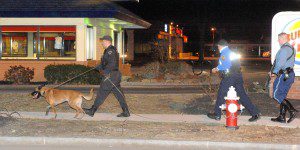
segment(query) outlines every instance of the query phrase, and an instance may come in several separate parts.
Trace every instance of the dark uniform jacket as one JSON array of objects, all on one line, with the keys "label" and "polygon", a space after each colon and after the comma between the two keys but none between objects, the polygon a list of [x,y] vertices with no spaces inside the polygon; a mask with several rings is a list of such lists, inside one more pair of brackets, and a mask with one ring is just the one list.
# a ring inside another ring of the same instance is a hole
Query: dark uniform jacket
[{"label": "dark uniform jacket", "polygon": [[116,86],[120,86],[121,78],[121,74],[119,70],[119,54],[117,50],[114,46],[112,46],[112,45],[105,49],[103,56],[101,60],[101,64],[97,66],[97,68],[96,69],[103,72],[105,77],[103,79],[100,86],[105,89],[107,90],[111,90],[114,86],[105,78],[109,78]]}]

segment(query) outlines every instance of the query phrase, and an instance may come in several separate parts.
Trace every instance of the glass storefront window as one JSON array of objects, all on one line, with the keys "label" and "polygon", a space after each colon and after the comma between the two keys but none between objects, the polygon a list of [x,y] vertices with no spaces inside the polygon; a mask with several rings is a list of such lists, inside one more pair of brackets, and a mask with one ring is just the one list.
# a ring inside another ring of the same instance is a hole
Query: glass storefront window
[{"label": "glass storefront window", "polygon": [[2,56],[5,57],[26,57],[27,55],[28,50],[28,46],[27,33],[15,33],[5,32],[7,33],[2,33]]},{"label": "glass storefront window", "polygon": [[64,36],[64,50],[65,54],[64,55],[68,57],[75,57],[76,55],[76,44],[75,39],[76,41],[76,36],[75,32],[71,32],[69,33],[65,33]]},{"label": "glass storefront window", "polygon": [[[65,33],[55,33],[51,32],[47,33],[43,32],[44,33],[40,33],[40,57],[75,57],[76,55],[75,42],[76,36],[75,32]],[[35,39],[34,42],[35,48],[35,52],[36,54],[38,50],[37,33],[34,34]]]},{"label": "glass storefront window", "polygon": [[[2,45],[0,48],[0,57],[8,57],[12,58],[17,57],[26,57],[26,59],[39,59],[39,57],[47,58],[48,57],[57,58],[55,57],[65,58],[63,57],[72,58],[76,58],[76,49],[75,45],[76,35],[76,26],[0,26],[0,41]],[[40,41],[39,48],[38,45],[38,41]]]}]

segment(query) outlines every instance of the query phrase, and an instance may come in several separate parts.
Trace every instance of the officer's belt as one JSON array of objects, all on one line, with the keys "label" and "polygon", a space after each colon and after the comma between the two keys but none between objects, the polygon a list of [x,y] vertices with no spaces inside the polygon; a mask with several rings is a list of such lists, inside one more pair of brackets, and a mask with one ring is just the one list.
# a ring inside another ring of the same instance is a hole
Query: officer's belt
[{"label": "officer's belt", "polygon": [[239,70],[233,69],[229,71],[219,71],[219,74],[221,78],[227,77],[233,74],[238,74],[242,72]]},{"label": "officer's belt", "polygon": [[286,70],[281,69],[278,74],[280,75],[286,73],[288,74],[293,71],[293,68],[289,67],[285,69]]}]

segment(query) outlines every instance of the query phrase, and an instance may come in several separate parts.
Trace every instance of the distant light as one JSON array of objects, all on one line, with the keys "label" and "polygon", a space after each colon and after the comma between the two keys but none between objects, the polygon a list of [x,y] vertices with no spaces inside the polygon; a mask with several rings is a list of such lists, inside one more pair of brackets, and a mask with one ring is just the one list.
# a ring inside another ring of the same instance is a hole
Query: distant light
[{"label": "distant light", "polygon": [[211,31],[216,31],[216,29],[217,28],[213,27],[212,26]]},{"label": "distant light", "polygon": [[121,58],[127,58],[127,57],[126,53],[125,55],[121,55]]},{"label": "distant light", "polygon": [[171,25],[173,25],[173,22],[171,22]]},{"label": "distant light", "polygon": [[168,32],[168,26],[169,25],[165,24],[164,29],[165,32]]},{"label": "distant light", "polygon": [[119,21],[116,19],[111,19],[108,21],[113,22]]}]

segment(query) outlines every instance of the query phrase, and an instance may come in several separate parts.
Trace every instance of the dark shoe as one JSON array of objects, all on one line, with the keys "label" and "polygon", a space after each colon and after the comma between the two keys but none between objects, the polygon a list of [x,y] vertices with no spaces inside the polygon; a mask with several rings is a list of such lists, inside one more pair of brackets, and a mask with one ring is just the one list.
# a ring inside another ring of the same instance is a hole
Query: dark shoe
[{"label": "dark shoe", "polygon": [[299,110],[296,110],[293,106],[288,100],[284,100],[285,104],[286,103],[288,110],[290,116],[288,121],[286,122],[288,123],[292,122],[296,117],[296,115],[298,111]]},{"label": "dark shoe", "polygon": [[128,113],[123,112],[119,114],[118,113],[117,117],[129,117],[131,115]]},{"label": "dark shoe", "polygon": [[221,116],[218,116],[214,113],[208,113],[207,116],[208,117],[212,119],[219,120],[217,121],[221,120]]},{"label": "dark shoe", "polygon": [[121,104],[123,112],[116,116],[119,117],[129,117],[130,116],[130,112],[129,112],[127,104],[125,103],[126,104],[122,105]]},{"label": "dark shoe", "polygon": [[260,117],[261,119],[260,114],[258,114],[253,116],[247,121],[252,122],[254,122],[260,119]]},{"label": "dark shoe", "polygon": [[90,109],[84,108],[83,109],[85,113],[91,117],[93,117],[95,112],[97,111],[97,108],[93,105]]},{"label": "dark shoe", "polygon": [[283,123],[286,123],[286,115],[287,107],[285,103],[281,103],[280,106],[280,115],[276,118],[271,118],[271,121]]}]

